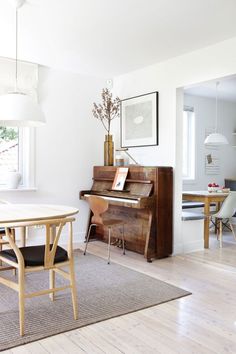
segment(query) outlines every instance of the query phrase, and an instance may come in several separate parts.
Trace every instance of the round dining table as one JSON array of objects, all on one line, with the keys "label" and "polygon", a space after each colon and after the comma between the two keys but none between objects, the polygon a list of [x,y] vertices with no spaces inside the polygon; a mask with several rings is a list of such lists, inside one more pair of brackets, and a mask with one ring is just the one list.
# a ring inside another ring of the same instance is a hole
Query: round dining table
[{"label": "round dining table", "polygon": [[[39,204],[0,204],[0,227],[4,227],[6,223],[10,225],[18,222],[39,221],[51,219],[55,219],[62,218],[70,216],[77,214],[79,210],[77,208],[63,205]],[[21,227],[21,238],[22,246],[25,247],[25,227]]]}]

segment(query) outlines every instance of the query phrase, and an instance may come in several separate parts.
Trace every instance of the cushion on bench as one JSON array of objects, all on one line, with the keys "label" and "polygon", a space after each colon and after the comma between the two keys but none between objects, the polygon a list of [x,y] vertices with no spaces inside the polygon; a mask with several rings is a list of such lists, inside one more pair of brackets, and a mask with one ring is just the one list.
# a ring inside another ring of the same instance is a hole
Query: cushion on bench
[{"label": "cushion on bench", "polygon": [[204,207],[204,203],[199,202],[183,201],[182,204],[182,209],[196,208],[200,208]]},{"label": "cushion on bench", "polygon": [[201,213],[189,212],[183,211],[182,214],[182,221],[198,220],[202,220],[205,219],[205,215]]},{"label": "cushion on bench", "polygon": [[[200,208],[203,208],[204,207],[204,203],[200,202],[187,201],[183,200],[182,203],[182,209]],[[215,206],[215,203],[211,203],[210,206],[213,207]]]}]

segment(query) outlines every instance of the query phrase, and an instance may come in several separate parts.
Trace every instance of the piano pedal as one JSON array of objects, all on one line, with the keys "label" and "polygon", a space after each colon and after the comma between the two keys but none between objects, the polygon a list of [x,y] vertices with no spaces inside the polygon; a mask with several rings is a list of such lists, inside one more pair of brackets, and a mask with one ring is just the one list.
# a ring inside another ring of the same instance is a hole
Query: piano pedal
[{"label": "piano pedal", "polygon": [[115,239],[112,243],[111,241],[111,245],[119,247],[118,245],[120,240],[119,239]]},{"label": "piano pedal", "polygon": [[[119,248],[123,248],[122,240],[120,239],[114,239],[116,240],[112,242],[111,245],[116,246]],[[124,245],[126,245],[126,242],[124,242]]]}]

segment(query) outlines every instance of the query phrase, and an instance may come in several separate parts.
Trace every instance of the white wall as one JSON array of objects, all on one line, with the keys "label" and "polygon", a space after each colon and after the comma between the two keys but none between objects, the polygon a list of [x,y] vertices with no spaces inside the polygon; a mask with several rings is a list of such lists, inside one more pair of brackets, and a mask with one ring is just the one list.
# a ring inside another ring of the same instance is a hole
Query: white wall
[{"label": "white wall", "polygon": [[[154,91],[159,91],[159,147],[135,148],[130,150],[134,156],[140,163],[147,165],[169,165],[175,167],[174,196],[174,248],[175,252],[181,252],[183,248],[181,224],[182,171],[182,110],[183,104],[181,87],[218,78],[236,73],[236,37],[209,47],[184,55],[174,58],[165,62],[150,66],[115,78],[114,83],[114,87],[116,94],[122,98],[126,98]],[[117,140],[119,139],[118,126],[116,130]],[[175,99],[178,93],[178,100]]]},{"label": "white wall", "polygon": [[[183,186],[183,190],[205,190],[209,182],[214,182],[222,186],[224,185],[224,178],[236,177],[236,164],[235,166],[236,148],[231,147],[236,143],[236,141],[233,144],[233,139],[232,132],[236,131],[236,103],[226,101],[218,100],[218,132],[222,133],[229,140],[229,145],[221,146],[217,152],[204,146],[205,134],[205,130],[209,128],[214,128],[215,124],[215,116],[216,104],[215,99],[190,95],[184,94],[184,105],[193,107],[195,114],[196,142],[195,146],[196,150],[196,176],[195,181],[190,183],[184,181]],[[212,175],[207,175],[205,171],[205,155],[213,152],[214,153],[219,155],[220,161],[220,174]]]},{"label": "white wall", "polygon": [[[87,218],[87,205],[78,199],[78,193],[80,189],[91,188],[92,165],[103,163],[102,154],[102,148],[104,132],[98,121],[91,117],[91,106],[93,101],[98,101],[101,89],[105,82],[101,79],[90,78],[66,72],[56,71],[41,67],[39,71],[40,95],[40,101],[47,116],[47,126],[37,129],[36,153],[36,172],[38,192],[31,192],[1,193],[0,198],[4,198],[17,202],[39,202],[62,203],[78,206],[80,210],[79,220],[76,227],[76,237],[81,236],[85,229]],[[183,250],[181,223],[182,169],[182,116],[183,98],[182,87],[193,84],[218,78],[236,73],[236,37],[231,39],[203,49],[133,72],[114,78],[114,93],[124,98],[159,90],[159,147],[135,148],[130,150],[139,162],[148,165],[162,165],[174,167],[174,246],[175,253]],[[118,120],[113,128],[116,135],[117,146],[119,142]]]},{"label": "white wall", "polygon": [[91,112],[93,102],[100,101],[100,94],[105,82],[103,79],[83,76],[67,72],[52,70],[44,67],[40,67],[39,72],[39,101],[46,116],[47,122],[45,126],[36,129],[36,187],[39,189],[35,192],[0,192],[0,198],[4,198],[13,202],[36,203],[55,203],[74,206],[79,208],[78,220],[74,227],[75,241],[82,240],[85,232],[88,214],[88,208],[86,202],[79,200],[79,191],[83,189],[90,189],[92,184],[92,166],[103,164],[103,151],[104,131],[100,122],[94,119]]}]

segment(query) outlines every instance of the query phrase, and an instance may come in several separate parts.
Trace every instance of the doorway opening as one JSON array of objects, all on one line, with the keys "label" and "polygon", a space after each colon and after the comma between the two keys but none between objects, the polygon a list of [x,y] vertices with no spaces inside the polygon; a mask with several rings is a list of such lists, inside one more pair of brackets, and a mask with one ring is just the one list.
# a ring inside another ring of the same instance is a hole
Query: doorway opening
[{"label": "doorway opening", "polygon": [[[236,165],[235,161],[236,147],[236,74],[218,79],[205,82],[190,86],[184,87],[183,92],[182,133],[183,140],[182,153],[182,185],[183,195],[201,193],[209,191],[218,193],[217,196],[223,196],[222,192],[228,188],[236,192]],[[206,210],[206,197],[198,198],[193,196],[192,201],[188,200],[189,205],[187,206],[187,201],[183,201],[181,209],[189,212],[203,215]],[[217,130],[221,134],[227,139],[228,144],[224,145],[208,145],[204,143],[207,137]],[[235,247],[236,252],[236,243],[230,228],[228,228],[227,223],[223,230],[223,247]],[[209,223],[209,248],[219,249],[219,244],[215,233],[218,229],[211,223]],[[210,204],[209,208],[209,212],[215,213],[220,207],[222,200],[213,200],[212,198],[208,200]],[[206,234],[208,225],[204,221],[204,226],[203,233]],[[236,224],[236,219],[233,218],[233,223]]]}]

